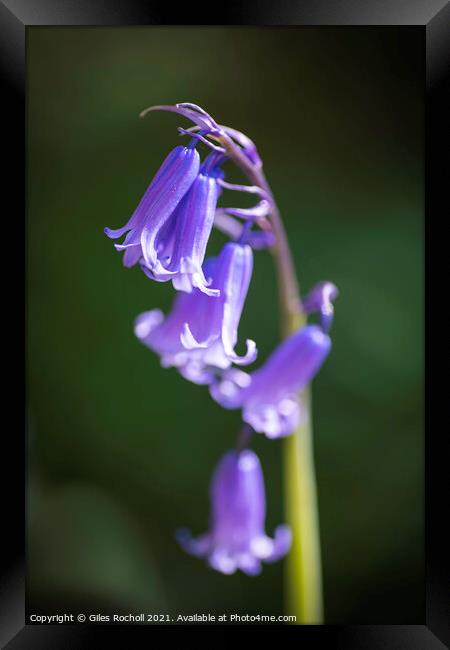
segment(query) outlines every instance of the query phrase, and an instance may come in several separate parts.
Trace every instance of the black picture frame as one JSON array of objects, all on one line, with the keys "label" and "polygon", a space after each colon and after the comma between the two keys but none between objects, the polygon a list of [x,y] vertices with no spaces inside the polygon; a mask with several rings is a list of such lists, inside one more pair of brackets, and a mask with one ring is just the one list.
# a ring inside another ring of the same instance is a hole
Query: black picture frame
[{"label": "black picture frame", "polygon": [[[391,25],[420,26],[425,32],[426,56],[426,167],[425,246],[430,243],[431,219],[436,212],[448,205],[448,145],[445,140],[449,112],[446,94],[450,56],[450,4],[445,0],[279,0],[229,1],[218,6],[214,15],[210,4],[196,3],[171,10],[166,2],[149,0],[0,0],[0,65],[2,85],[3,158],[6,163],[6,181],[3,185],[4,218],[11,223],[7,237],[14,238],[14,250],[10,248],[11,262],[6,267],[10,276],[19,276],[18,265],[17,224],[25,224],[25,185],[26,29],[32,26],[79,26],[162,25],[178,24],[261,25],[318,25],[339,26]],[[446,457],[449,453],[444,430],[431,427],[430,394],[426,393],[426,463],[426,608],[423,625],[297,626],[284,628],[301,642],[312,643],[323,642],[334,648],[432,649],[444,648],[450,641],[450,606],[447,561],[449,537],[445,532],[445,515],[447,508]],[[23,648],[94,647],[92,636],[101,636],[101,644],[133,634],[148,642],[148,628],[136,626],[34,625],[25,624],[25,476],[26,438],[23,434],[23,425],[15,425],[4,438],[3,459],[10,472],[2,471],[6,482],[3,492],[3,558],[0,591],[0,644],[12,650]],[[15,314],[8,323],[22,341],[17,313],[23,313],[19,289],[7,280],[4,301],[8,314]],[[7,374],[7,411],[11,411],[9,396],[23,394],[20,377],[14,385],[11,372]],[[430,311],[431,266],[428,254],[426,258],[427,315]],[[427,317],[427,373],[429,377],[430,341]],[[14,355],[12,368],[18,368],[18,355]]]}]

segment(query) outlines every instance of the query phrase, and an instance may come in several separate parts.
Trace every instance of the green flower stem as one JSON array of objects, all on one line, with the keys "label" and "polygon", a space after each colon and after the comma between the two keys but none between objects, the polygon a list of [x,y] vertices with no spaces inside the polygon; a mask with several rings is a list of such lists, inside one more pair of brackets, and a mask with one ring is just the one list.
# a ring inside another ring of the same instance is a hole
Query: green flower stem
[{"label": "green flower stem", "polygon": [[[323,604],[320,541],[317,494],[314,462],[310,389],[306,388],[300,397],[302,403],[303,419],[301,425],[284,442],[285,507],[287,520],[291,527],[293,535],[293,544],[285,563],[285,589],[286,607],[288,614],[296,615],[296,622],[304,624],[319,624],[323,622]],[[278,277],[281,313],[281,332],[283,337],[288,336],[306,323],[306,316],[302,313],[297,281],[288,243],[278,210],[272,216],[273,225],[278,220],[280,224],[275,233],[280,244],[274,251]],[[286,266],[286,252],[288,261]]]},{"label": "green flower stem", "polygon": [[[319,624],[323,622],[322,578],[318,510],[313,448],[310,392],[307,388],[300,397],[303,405],[303,421],[296,431],[283,442],[284,448],[286,516],[293,533],[293,545],[286,561],[285,587],[286,595],[286,609],[289,614],[296,616],[296,622],[302,624]],[[273,251],[278,280],[281,329],[282,337],[287,337],[307,321],[302,311],[298,283],[291,253],[281,217],[270,187],[261,168],[255,168],[231,140],[223,138],[221,142],[234,162],[242,169],[252,183],[262,188],[269,197],[271,204],[270,220],[276,241]]]},{"label": "green flower stem", "polygon": [[284,442],[285,487],[287,519],[293,530],[293,543],[291,551],[286,560],[286,593],[288,613],[296,616],[299,623],[310,624],[319,624],[323,622],[322,578],[317,500],[312,439],[312,425],[310,415],[310,391],[306,390],[301,397],[305,405],[306,419]]}]

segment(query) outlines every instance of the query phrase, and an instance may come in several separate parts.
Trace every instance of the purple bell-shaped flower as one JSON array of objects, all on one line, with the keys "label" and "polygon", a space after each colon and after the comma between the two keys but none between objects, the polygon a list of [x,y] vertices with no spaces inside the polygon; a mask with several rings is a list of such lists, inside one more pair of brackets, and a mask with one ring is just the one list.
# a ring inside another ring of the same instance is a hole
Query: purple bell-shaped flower
[{"label": "purple bell-shaped flower", "polygon": [[127,267],[131,267],[144,257],[150,267],[157,264],[159,259],[159,251],[155,243],[160,237],[166,223],[196,178],[200,167],[200,157],[195,147],[195,139],[187,146],[178,146],[167,156],[126,225],[116,230],[105,228],[105,234],[112,239],[117,239],[127,234],[122,244],[115,244],[116,251],[124,251],[123,263]]},{"label": "purple bell-shaped flower", "polygon": [[331,339],[318,325],[309,325],[299,330],[279,345],[262,367],[249,375],[235,368],[228,369],[221,378],[211,383],[210,390],[212,397],[225,408],[242,408],[242,419],[258,432],[264,433],[269,439],[289,435],[301,421],[301,406],[298,394],[315,376],[331,349]]},{"label": "purple bell-shaped flower", "polygon": [[221,189],[218,181],[224,176],[220,166],[225,157],[213,151],[204,161],[197,176],[187,192],[165,225],[158,233],[155,239],[143,247],[142,268],[149,277],[161,282],[172,280],[173,286],[178,290],[189,292],[196,288],[209,295],[217,295],[217,291],[209,288],[209,283],[202,270],[206,249],[213,225],[217,202]]},{"label": "purple bell-shaped flower", "polygon": [[236,368],[228,368],[210,384],[210,392],[213,398],[226,409],[241,408],[243,420],[256,431],[264,434],[269,438],[285,437],[293,432],[301,420],[302,414],[302,406],[299,394],[303,389],[316,375],[331,349],[331,340],[328,333],[333,317],[333,300],[339,295],[335,285],[329,282],[321,282],[313,288],[303,302],[303,309],[305,313],[319,312],[320,325],[306,325],[281,342],[260,369],[248,374]]},{"label": "purple bell-shaped flower", "polygon": [[194,539],[187,530],[179,531],[177,537],[180,544],[185,551],[197,557],[206,558],[211,567],[225,574],[232,574],[238,569],[249,575],[258,575],[261,571],[261,561],[274,562],[281,558],[289,551],[291,543],[291,532],[288,526],[282,525],[276,528],[274,538],[268,537],[265,532],[266,503],[263,474],[259,459],[253,451],[246,449],[240,452],[230,451],[220,461],[214,474],[210,490],[211,508],[211,523],[209,532]]},{"label": "purple bell-shaped flower", "polygon": [[144,344],[158,354],[164,367],[175,366],[184,377],[197,384],[209,384],[214,378],[218,369],[225,369],[230,367],[232,363],[243,365],[253,362],[257,354],[255,343],[247,339],[247,353],[241,357],[234,350],[238,337],[238,327],[252,273],[253,259],[252,251],[249,246],[230,242],[225,245],[218,257],[208,260],[205,266],[205,274],[211,278],[211,289],[221,292],[219,296],[211,297],[195,288],[191,293],[180,292],[176,297],[172,310],[166,317],[157,309],[141,314],[137,319],[135,325],[135,334]]}]

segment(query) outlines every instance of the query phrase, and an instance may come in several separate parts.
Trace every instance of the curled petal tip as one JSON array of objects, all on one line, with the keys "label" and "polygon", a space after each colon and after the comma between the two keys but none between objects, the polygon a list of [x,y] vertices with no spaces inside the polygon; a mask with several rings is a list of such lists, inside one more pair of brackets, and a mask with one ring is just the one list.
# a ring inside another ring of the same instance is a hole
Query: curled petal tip
[{"label": "curled petal tip", "polygon": [[201,285],[199,284],[197,288],[203,293],[208,296],[211,297],[220,297],[221,293],[222,292],[218,289],[211,289],[205,285]]},{"label": "curled petal tip", "polygon": [[274,539],[273,550],[270,556],[265,560],[268,562],[275,562],[285,556],[289,551],[291,547],[292,543],[292,531],[288,525],[283,524],[277,527],[274,532]]},{"label": "curled petal tip", "polygon": [[230,359],[237,365],[248,365],[252,363],[256,360],[258,352],[255,341],[247,338],[246,343],[247,349],[245,354],[241,356],[233,352],[229,354]]},{"label": "curled petal tip", "polygon": [[117,229],[113,229],[106,227],[103,229],[105,234],[111,239],[116,239],[122,236],[127,230],[127,228],[125,227]]},{"label": "curled petal tip", "polygon": [[193,335],[188,323],[184,323],[182,331],[180,335],[180,339],[182,344],[184,348],[189,349],[196,349],[201,348],[206,349],[211,343],[211,339],[207,339],[206,341],[198,341]]},{"label": "curled petal tip", "polygon": [[188,324],[189,323],[184,323],[182,331],[180,335],[180,340],[184,348],[189,349],[194,349],[200,347],[197,341],[193,335]]},{"label": "curled petal tip", "polygon": [[236,368],[232,368],[225,372],[222,377],[211,383],[209,390],[212,398],[223,407],[227,409],[241,408],[245,394],[245,390],[251,385],[251,375],[248,374]]}]

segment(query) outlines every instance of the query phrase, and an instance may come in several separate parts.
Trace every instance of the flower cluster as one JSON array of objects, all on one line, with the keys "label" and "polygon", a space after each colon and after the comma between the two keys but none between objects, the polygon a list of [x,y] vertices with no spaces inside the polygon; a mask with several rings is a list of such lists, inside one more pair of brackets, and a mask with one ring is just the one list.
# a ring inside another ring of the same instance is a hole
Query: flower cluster
[{"label": "flower cluster", "polygon": [[[114,247],[123,253],[123,263],[127,268],[137,264],[148,277],[158,282],[171,281],[177,292],[172,309],[166,316],[158,308],[142,313],[136,318],[134,331],[139,340],[159,356],[163,367],[174,367],[183,377],[197,384],[207,385],[213,399],[226,409],[241,409],[245,432],[260,432],[270,439],[290,435],[302,419],[301,390],[313,379],[330,351],[331,341],[328,333],[331,325],[336,287],[330,283],[318,284],[302,302],[303,314],[319,313],[318,323],[305,325],[283,342],[257,370],[247,373],[240,368],[256,361],[257,349],[254,340],[246,340],[246,353],[241,356],[236,352],[239,325],[252,275],[253,251],[276,246],[277,242],[271,219],[273,200],[268,186],[257,182],[251,185],[234,185],[225,180],[224,163],[231,160],[249,171],[249,178],[263,181],[261,159],[253,142],[243,133],[219,124],[199,106],[184,103],[173,106],[158,106],[146,110],[165,110],[175,112],[192,121],[195,126],[178,130],[191,138],[187,146],[178,146],[167,156],[126,225],[116,230],[105,228],[107,237],[117,240],[125,238]],[[264,534],[265,506],[264,482],[260,463],[254,452],[240,446],[237,451],[226,454],[219,463],[213,478],[211,490],[212,515],[210,532],[194,540],[186,531],[178,534],[181,546],[191,554],[207,558],[210,566],[228,575],[238,569],[250,575],[259,573],[262,561],[275,561],[289,551],[291,536],[287,526],[279,526],[272,540]],[[252,208],[218,207],[218,202],[225,190],[256,195],[256,203]],[[218,256],[204,260],[213,225],[229,237]],[[202,162],[196,146],[205,144],[210,150]]]}]

